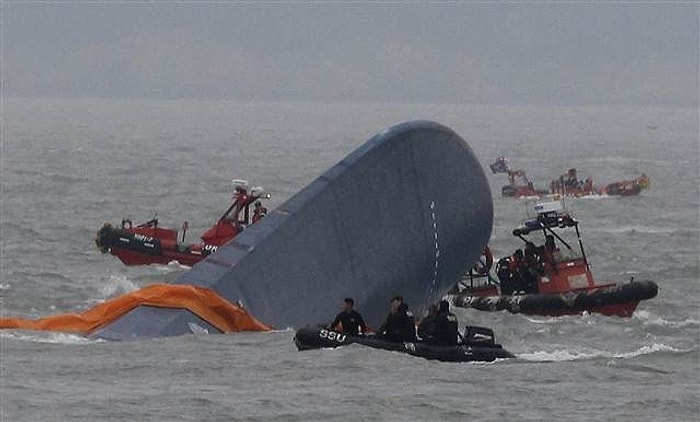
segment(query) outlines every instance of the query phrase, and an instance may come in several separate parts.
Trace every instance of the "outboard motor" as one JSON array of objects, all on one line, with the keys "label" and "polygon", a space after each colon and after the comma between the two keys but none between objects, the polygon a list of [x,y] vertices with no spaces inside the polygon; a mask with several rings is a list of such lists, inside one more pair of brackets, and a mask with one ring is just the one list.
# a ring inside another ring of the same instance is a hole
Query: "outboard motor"
[{"label": "outboard motor", "polygon": [[465,343],[468,345],[482,346],[491,345],[495,345],[495,336],[493,330],[484,327],[472,326],[466,326],[465,329],[463,338]]}]

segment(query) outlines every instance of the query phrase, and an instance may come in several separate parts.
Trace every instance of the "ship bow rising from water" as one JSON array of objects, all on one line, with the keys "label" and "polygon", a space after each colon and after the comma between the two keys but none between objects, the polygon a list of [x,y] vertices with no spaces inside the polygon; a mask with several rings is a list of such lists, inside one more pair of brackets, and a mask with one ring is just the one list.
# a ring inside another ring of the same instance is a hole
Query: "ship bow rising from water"
[{"label": "ship bow rising from water", "polygon": [[[298,327],[311,323],[326,322],[335,314],[343,297],[351,296],[369,323],[376,326],[385,315],[390,297],[400,293],[412,307],[422,306],[441,297],[466,269],[479,257],[490,236],[493,222],[493,206],[489,186],[481,166],[467,143],[449,128],[433,122],[418,121],[400,124],[379,133],[254,225],[176,279],[173,283],[199,286],[212,290],[230,302],[239,304],[261,321],[277,328]],[[188,310],[140,306],[94,334],[99,337],[118,340],[181,334],[200,331],[217,332],[216,328]]]}]

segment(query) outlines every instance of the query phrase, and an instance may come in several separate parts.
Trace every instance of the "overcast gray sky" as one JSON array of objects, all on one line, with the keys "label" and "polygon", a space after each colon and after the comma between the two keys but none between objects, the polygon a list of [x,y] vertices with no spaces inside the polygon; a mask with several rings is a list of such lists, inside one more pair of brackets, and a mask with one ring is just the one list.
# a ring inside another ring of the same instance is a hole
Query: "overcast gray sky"
[{"label": "overcast gray sky", "polygon": [[5,0],[3,10],[3,61],[5,96],[192,98],[215,98],[260,101],[340,101],[592,105],[610,104],[698,106],[699,72],[699,2],[620,3],[610,4],[599,2],[554,3],[456,2],[445,3],[393,2],[388,4],[335,2],[126,2],[29,2]]}]

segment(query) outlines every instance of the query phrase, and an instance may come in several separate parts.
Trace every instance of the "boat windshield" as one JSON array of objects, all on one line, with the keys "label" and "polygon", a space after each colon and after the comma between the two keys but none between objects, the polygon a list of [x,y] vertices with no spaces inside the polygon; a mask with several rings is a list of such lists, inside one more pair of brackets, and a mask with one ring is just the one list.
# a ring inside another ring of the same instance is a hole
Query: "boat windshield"
[{"label": "boat windshield", "polygon": [[[558,230],[557,234],[572,248],[570,249],[558,239],[554,238],[554,243],[555,247],[554,252],[554,258],[557,262],[581,259],[584,258],[575,234],[566,233],[566,231]],[[541,230],[531,232],[526,236],[524,236],[527,240],[533,243],[539,249],[544,248],[547,239]]]},{"label": "boat windshield", "polygon": [[584,259],[577,244],[573,245],[569,245],[573,248],[569,249],[565,247],[555,250],[554,257],[555,261],[559,262],[575,260],[580,259]]}]

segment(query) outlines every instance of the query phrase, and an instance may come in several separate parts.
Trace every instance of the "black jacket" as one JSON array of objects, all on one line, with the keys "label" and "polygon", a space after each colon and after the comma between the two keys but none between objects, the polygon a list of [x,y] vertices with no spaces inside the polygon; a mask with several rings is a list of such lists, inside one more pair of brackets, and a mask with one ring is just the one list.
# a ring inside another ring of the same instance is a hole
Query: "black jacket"
[{"label": "black jacket", "polygon": [[[331,329],[337,329],[339,323],[342,324],[342,332],[351,335],[358,335],[362,332],[362,333],[366,332],[366,325],[361,315],[353,309],[349,312],[341,311],[334,319],[330,326]],[[360,331],[361,327],[362,331]]]},{"label": "black jacket", "polygon": [[430,343],[433,342],[436,330],[437,319],[437,315],[433,314],[425,317],[420,323],[417,330],[418,334],[422,341]]},{"label": "black jacket", "polygon": [[415,320],[412,314],[408,309],[407,304],[401,304],[396,313],[389,313],[386,320],[379,329],[379,335],[390,341],[399,342],[412,342],[416,340]]},{"label": "black jacket", "polygon": [[453,346],[458,344],[459,327],[457,317],[448,311],[438,312],[435,323],[435,331],[431,343],[444,346]]}]

